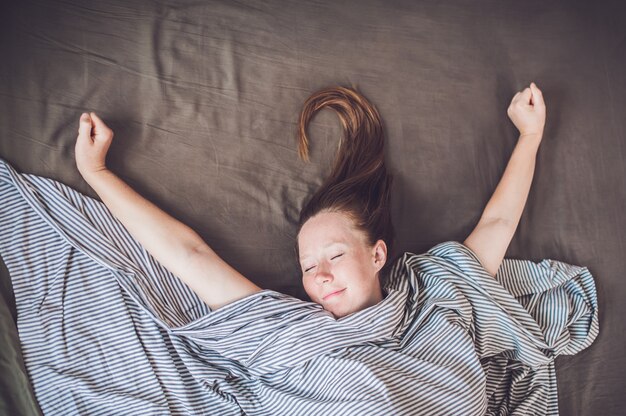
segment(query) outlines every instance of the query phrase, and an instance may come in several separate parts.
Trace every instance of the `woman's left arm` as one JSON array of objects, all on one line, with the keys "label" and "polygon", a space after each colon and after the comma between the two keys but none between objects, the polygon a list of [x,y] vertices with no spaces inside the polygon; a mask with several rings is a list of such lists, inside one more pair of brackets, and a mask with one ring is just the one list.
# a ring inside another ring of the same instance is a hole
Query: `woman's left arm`
[{"label": "woman's left arm", "polygon": [[463,243],[475,253],[484,267],[491,275],[495,276],[518,226],[527,198],[533,177],[536,157],[541,136],[520,136],[520,137],[501,179],[493,195],[490,199],[476,227]]},{"label": "woman's left arm", "polygon": [[545,106],[541,92],[532,82],[530,87],[515,95],[507,112],[521,134],[503,175],[493,195],[488,202],[476,227],[463,243],[467,247],[473,251],[489,274],[495,276],[503,259],[519,223],[529,192],[534,174],[536,156],[542,139],[545,122]]}]

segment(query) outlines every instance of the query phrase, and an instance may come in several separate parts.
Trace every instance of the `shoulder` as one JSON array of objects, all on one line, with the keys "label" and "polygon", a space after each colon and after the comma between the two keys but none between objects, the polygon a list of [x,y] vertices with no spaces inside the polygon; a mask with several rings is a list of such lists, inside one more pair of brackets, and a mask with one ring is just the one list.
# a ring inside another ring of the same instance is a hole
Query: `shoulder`
[{"label": "shoulder", "polygon": [[480,265],[480,261],[475,253],[461,242],[449,240],[437,244],[425,252],[418,254],[410,252],[405,252],[397,257],[392,267],[392,274],[405,273],[406,268],[415,270],[420,269],[424,270],[429,269],[437,265],[441,266],[446,265],[454,265],[457,267],[464,268],[468,266]]},{"label": "shoulder", "polygon": [[476,254],[470,249],[466,246],[460,242],[450,240],[438,244],[433,247],[426,252],[432,255],[443,257],[448,257],[458,255],[463,255],[473,257],[477,259]]},{"label": "shoulder", "polygon": [[462,255],[476,258],[475,253],[461,242],[451,240],[439,243],[426,251],[426,252],[419,254],[411,252],[404,252],[395,259],[394,264],[403,263],[417,257],[426,257],[430,256],[443,257],[448,257]]}]

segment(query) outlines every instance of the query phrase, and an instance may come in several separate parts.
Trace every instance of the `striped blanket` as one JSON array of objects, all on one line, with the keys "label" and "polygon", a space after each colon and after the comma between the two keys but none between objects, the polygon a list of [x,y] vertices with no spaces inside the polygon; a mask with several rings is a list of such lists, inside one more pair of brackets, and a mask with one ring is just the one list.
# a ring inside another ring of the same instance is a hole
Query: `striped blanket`
[{"label": "striped blanket", "polygon": [[151,257],[100,202],[49,178],[19,173],[0,158],[0,254],[10,272],[16,299],[19,334],[26,366],[42,411],[46,414],[145,414],[276,415],[559,414],[554,359],[561,354],[574,354],[592,343],[598,332],[597,298],[593,278],[588,269],[548,259],[538,262],[505,258],[495,279],[488,275],[473,252],[457,241],[442,242],[421,255],[406,253],[393,264],[383,302],[337,320],[319,305],[267,289],[212,311],[195,293]]}]

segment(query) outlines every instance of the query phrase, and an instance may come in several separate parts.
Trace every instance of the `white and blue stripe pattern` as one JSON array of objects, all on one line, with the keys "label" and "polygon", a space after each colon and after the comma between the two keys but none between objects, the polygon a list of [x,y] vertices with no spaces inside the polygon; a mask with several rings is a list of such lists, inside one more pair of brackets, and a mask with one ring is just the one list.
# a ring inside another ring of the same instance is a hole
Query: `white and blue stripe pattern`
[{"label": "white and blue stripe pattern", "polygon": [[574,354],[592,343],[598,332],[597,300],[593,278],[588,269],[555,261],[504,260],[495,279],[488,275],[473,252],[456,241],[443,242],[421,255],[407,253],[394,264],[383,302],[338,320],[318,306],[268,289],[212,311],[185,285],[150,256],[101,203],[51,179],[19,173],[0,158],[0,253],[10,272],[16,299],[19,332],[25,361],[40,407],[45,414],[72,414],[345,415],[404,415],[559,414],[554,359],[559,354]]}]

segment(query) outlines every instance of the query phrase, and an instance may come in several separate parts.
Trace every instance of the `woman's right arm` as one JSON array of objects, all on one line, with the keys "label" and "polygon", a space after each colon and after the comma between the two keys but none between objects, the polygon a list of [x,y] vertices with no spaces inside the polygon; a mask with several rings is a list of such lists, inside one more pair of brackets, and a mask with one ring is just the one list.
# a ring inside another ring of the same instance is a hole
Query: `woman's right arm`
[{"label": "woman's right arm", "polygon": [[188,259],[188,263],[181,269],[182,280],[186,282],[192,290],[214,310],[240,299],[263,290],[241,274],[220,258],[204,241],[201,245],[195,247]]},{"label": "woman's right arm", "polygon": [[81,174],[87,182],[97,193],[110,211],[125,227],[134,238],[158,261],[167,269],[183,281],[213,310],[239,299],[262,290],[221,259],[202,239],[199,235],[188,226],[177,220],[140,195],[106,167],[105,162],[107,152],[114,134],[95,113],[82,115],[75,149],[77,166]]}]

